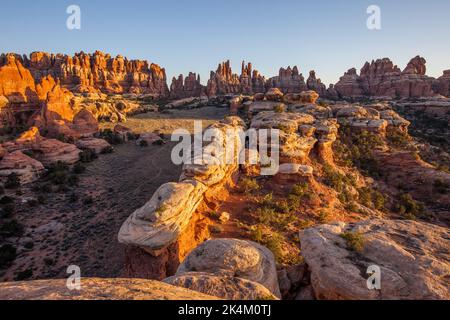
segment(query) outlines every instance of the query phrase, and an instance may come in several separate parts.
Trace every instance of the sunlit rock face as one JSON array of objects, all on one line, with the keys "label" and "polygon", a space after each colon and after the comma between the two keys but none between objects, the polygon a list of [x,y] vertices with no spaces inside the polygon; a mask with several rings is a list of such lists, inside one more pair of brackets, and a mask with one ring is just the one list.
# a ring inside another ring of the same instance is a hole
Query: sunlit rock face
[{"label": "sunlit rock face", "polygon": [[107,54],[97,51],[92,54],[87,54],[83,52],[78,53],[73,56],[58,54],[51,54],[43,52],[34,52],[28,57],[25,56],[22,58],[24,66],[29,69],[34,79],[38,82],[43,78],[49,75],[60,81],[61,85],[68,88],[72,91],[79,92],[95,92],[100,91],[106,93],[133,93],[152,94],[163,97],[167,97],[169,93],[166,81],[166,74],[165,69],[155,64],[139,60],[129,60],[119,55],[114,58]]},{"label": "sunlit rock face", "polygon": [[408,98],[431,97],[436,95],[432,88],[435,82],[433,78],[426,76],[426,60],[418,55],[411,60],[402,72],[389,58],[379,59],[365,64],[358,75],[355,68],[349,69],[333,88],[337,92],[340,97],[357,99],[366,97],[392,99],[401,98]]}]

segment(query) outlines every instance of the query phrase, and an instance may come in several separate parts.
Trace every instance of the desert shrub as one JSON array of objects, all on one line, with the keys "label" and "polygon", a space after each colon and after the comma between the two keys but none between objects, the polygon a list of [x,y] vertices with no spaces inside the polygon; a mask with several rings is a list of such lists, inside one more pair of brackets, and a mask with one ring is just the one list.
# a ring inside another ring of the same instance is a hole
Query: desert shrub
[{"label": "desert shrub", "polygon": [[322,223],[327,223],[329,219],[329,213],[327,211],[323,210],[322,209],[319,213],[318,218],[319,222]]},{"label": "desert shrub", "polygon": [[68,177],[68,172],[69,168],[65,163],[61,162],[57,162],[57,163],[52,165],[49,169],[47,175],[48,178],[53,184],[58,185],[62,185],[67,183]]},{"label": "desert shrub", "polygon": [[72,193],[69,198],[69,201],[72,203],[74,203],[78,201],[79,200],[79,196],[75,193]]},{"label": "desert shrub", "polygon": [[360,203],[367,207],[374,208],[378,210],[384,210],[385,208],[385,204],[386,200],[384,195],[380,192],[367,187],[365,187],[358,190],[358,195],[359,193],[358,199]]},{"label": "desert shrub", "polygon": [[2,196],[4,197],[0,198],[0,205],[13,203],[14,202],[14,198],[7,196]]},{"label": "desert shrub", "polygon": [[111,129],[105,129],[100,132],[99,137],[105,140],[109,143],[113,145],[118,145],[124,143],[122,136],[113,132]]},{"label": "desert shrub", "polygon": [[5,193],[5,191],[4,186],[0,185],[0,195],[6,194]]},{"label": "desert shrub", "polygon": [[339,172],[335,171],[330,165],[327,164],[323,166],[324,178],[324,180],[325,184],[326,184],[334,189],[339,192],[343,192],[347,189],[347,185],[351,185],[352,186],[355,184],[354,179],[339,173]]},{"label": "desert shrub", "polygon": [[165,141],[161,139],[162,140],[157,140],[153,142],[153,145],[159,145],[160,146],[165,144],[166,142]]},{"label": "desert shrub", "polygon": [[148,143],[146,140],[143,140],[139,141],[139,146],[142,147],[148,147],[149,144]]},{"label": "desert shrub", "polygon": [[28,279],[32,277],[33,276],[33,272],[31,268],[26,269],[18,273],[17,274],[14,279],[16,281],[23,281]]},{"label": "desert shrub", "polygon": [[423,215],[425,211],[425,208],[423,204],[413,199],[410,194],[405,193],[398,196],[397,201],[394,206],[395,211],[403,216],[407,219],[415,220],[417,218]]},{"label": "desert shrub", "polygon": [[101,150],[101,154],[108,154],[113,153],[114,149],[112,146],[108,146],[106,147]]},{"label": "desert shrub", "polygon": [[391,130],[387,136],[388,141],[391,146],[403,149],[408,147],[409,143],[410,143],[410,139],[407,133],[402,132],[398,130]]},{"label": "desert shrub", "polygon": [[46,204],[47,202],[47,198],[43,195],[38,195],[37,199],[40,204]]},{"label": "desert shrub", "polygon": [[4,219],[9,218],[15,213],[16,209],[15,204],[13,203],[9,203],[2,205],[2,206],[0,210],[0,216]]},{"label": "desert shrub", "polygon": [[0,269],[8,268],[10,264],[15,260],[17,253],[17,251],[15,247],[10,244],[5,244],[0,247]]},{"label": "desert shrub", "polygon": [[9,175],[8,176],[4,186],[7,189],[15,189],[20,188],[21,184],[18,174],[13,172]]},{"label": "desert shrub", "polygon": [[296,184],[292,186],[290,194],[293,195],[300,197],[303,197],[308,190],[308,186],[309,187],[307,183],[299,183],[301,184]]},{"label": "desert shrub", "polygon": [[6,238],[11,237],[18,237],[22,235],[24,230],[24,227],[18,221],[14,219],[15,220],[10,220],[2,223],[0,226],[0,235]]},{"label": "desert shrub", "polygon": [[81,174],[85,172],[86,171],[86,167],[81,163],[79,162],[75,164],[72,170],[73,173],[76,174]]},{"label": "desert shrub", "polygon": [[240,191],[246,194],[250,194],[255,192],[259,190],[261,188],[256,180],[256,179],[246,177],[242,179],[241,179],[238,184],[238,187]]},{"label": "desert shrub", "polygon": [[87,197],[83,199],[83,204],[86,205],[92,205],[94,203],[94,199],[90,196]]},{"label": "desert shrub", "polygon": [[77,186],[79,182],[79,177],[75,175],[70,175],[67,180],[67,184],[70,186]]},{"label": "desert shrub", "polygon": [[351,128],[347,126],[342,126],[339,130],[339,140],[333,144],[333,148],[338,164],[346,166],[355,166],[363,171],[364,174],[376,177],[381,177],[382,175],[378,161],[374,157],[374,151],[385,143],[380,136],[367,131],[357,132],[352,132]]},{"label": "desert shrub", "polygon": [[80,161],[84,163],[88,163],[93,161],[98,158],[98,157],[94,150],[89,149],[83,150],[85,151],[80,152]]},{"label": "desert shrub", "polygon": [[347,247],[353,251],[358,252],[362,252],[363,248],[364,250],[365,240],[363,234],[359,232],[355,232],[347,231],[349,232],[342,233],[340,236],[346,241]]},{"label": "desert shrub", "polygon": [[436,179],[433,184],[433,187],[435,191],[441,194],[446,194],[449,192],[450,186],[448,183],[441,179]]}]

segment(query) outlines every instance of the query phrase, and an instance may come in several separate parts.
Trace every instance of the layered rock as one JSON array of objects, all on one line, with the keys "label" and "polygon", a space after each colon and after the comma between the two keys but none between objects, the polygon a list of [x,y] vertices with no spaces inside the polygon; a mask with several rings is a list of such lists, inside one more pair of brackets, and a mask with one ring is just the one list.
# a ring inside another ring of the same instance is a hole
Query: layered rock
[{"label": "layered rock", "polygon": [[152,280],[132,279],[112,279],[82,278],[81,283],[81,290],[70,290],[68,289],[66,280],[44,280],[4,283],[0,283],[0,299],[3,300],[217,300],[218,298],[183,288]]},{"label": "layered rock", "polygon": [[9,102],[16,103],[37,102],[39,99],[36,91],[35,82],[32,75],[29,70],[24,67],[19,56],[12,54],[0,55],[0,96],[3,96],[7,98]]},{"label": "layered rock", "polygon": [[[449,261],[449,231],[445,228],[430,224],[411,221],[381,220],[372,220],[353,224],[339,223],[331,225],[324,225],[305,230],[299,233],[302,249],[302,254],[311,272],[311,282],[316,299],[411,299],[415,300],[432,299],[449,299],[448,283],[447,279],[450,273]],[[367,284],[367,268],[373,265],[379,266],[381,273],[381,290],[369,290]],[[346,232],[357,233],[361,240],[362,248],[357,251],[341,236]]]},{"label": "layered rock", "polygon": [[139,60],[129,60],[119,55],[114,58],[97,50],[94,54],[87,54],[83,52],[77,53],[73,57],[60,54],[52,54],[41,52],[34,52],[29,57],[24,57],[24,63],[38,83],[43,78],[49,75],[60,81],[61,85],[77,92],[94,92],[99,91],[107,93],[133,93],[152,94],[159,97],[167,97],[169,92],[166,81],[166,76],[165,69],[155,64]]},{"label": "layered rock", "polygon": [[210,78],[207,85],[206,92],[208,96],[224,95],[231,94],[245,94],[264,93],[266,90],[266,79],[256,70],[254,70],[251,63],[246,64],[242,61],[242,67],[240,76],[232,72],[229,60],[220,64],[215,72],[210,72]]},{"label": "layered rock", "polygon": [[443,70],[443,75],[437,79],[434,83],[433,87],[435,92],[441,95],[446,97],[450,97],[450,70],[445,70],[444,72]]},{"label": "layered rock", "polygon": [[[199,158],[194,158],[192,164],[185,164],[179,182],[165,184],[157,190],[150,201],[141,208],[135,211],[124,223],[119,232],[118,238],[121,243],[137,246],[142,248],[154,256],[159,256],[171,245],[175,243],[189,227],[193,215],[196,209],[202,201],[207,191],[226,182],[237,168],[237,153],[239,146],[233,149],[227,144],[236,142],[225,139],[228,130],[234,133],[233,137],[238,136],[238,132],[243,129],[243,121],[237,118],[231,117],[209,127],[212,139],[211,143],[203,147],[202,153]],[[228,154],[230,150],[234,150],[234,154]],[[227,164],[230,159],[232,164]]]},{"label": "layered rock", "polygon": [[108,150],[112,148],[110,144],[106,141],[104,139],[92,138],[85,138],[76,141],[76,145],[79,149],[84,150],[90,150],[96,153],[97,154],[99,154]]},{"label": "layered rock", "polygon": [[426,62],[424,58],[417,56],[411,60],[402,72],[390,59],[386,58],[366,63],[361,70],[360,75],[356,74],[356,69],[351,69],[335,84],[334,88],[342,98],[360,99],[364,97],[392,99],[399,98],[409,98],[430,97],[436,94],[432,90],[434,79],[425,75],[426,71]]},{"label": "layered rock", "polygon": [[170,89],[170,97],[173,99],[181,99],[191,97],[199,97],[204,94],[205,87],[201,85],[200,79],[200,75],[197,76],[195,73],[190,72],[188,76],[185,78],[180,74],[178,78],[173,77],[172,82]]},{"label": "layered rock", "polygon": [[25,184],[30,183],[40,178],[40,177],[45,171],[44,166],[38,161],[24,154],[20,151],[15,151],[5,155],[0,162],[0,180],[5,181],[9,175],[15,173],[20,180],[21,184]]},{"label": "layered rock", "polygon": [[[232,278],[243,279],[261,284],[271,292],[271,294],[279,298],[280,294],[275,262],[273,254],[266,248],[256,243],[250,241],[234,239],[215,239],[204,242],[190,253],[179,267],[175,276],[165,281],[175,284],[181,284],[189,288],[203,292],[215,292],[211,288],[217,276],[224,277],[226,283],[234,282],[238,287],[243,285],[246,281],[237,281]],[[193,277],[203,278],[204,286],[198,285],[199,281],[191,282],[186,280]],[[222,293],[224,298],[231,294],[232,297],[238,294],[234,292],[228,293]],[[258,289],[259,294],[264,293],[264,290]],[[258,288],[258,285],[247,284]]]},{"label": "layered rock", "polygon": [[278,76],[268,79],[267,83],[267,87],[274,88],[278,88],[284,93],[299,93],[308,89],[304,79],[303,75],[299,73],[297,66],[294,66],[292,69],[289,65],[288,69],[280,68]]},{"label": "layered rock", "polygon": [[80,157],[79,155],[81,151],[74,144],[64,143],[55,139],[45,139],[36,144],[33,144],[32,149],[35,158],[42,163],[46,167],[58,162],[62,162],[71,165],[79,161]]}]

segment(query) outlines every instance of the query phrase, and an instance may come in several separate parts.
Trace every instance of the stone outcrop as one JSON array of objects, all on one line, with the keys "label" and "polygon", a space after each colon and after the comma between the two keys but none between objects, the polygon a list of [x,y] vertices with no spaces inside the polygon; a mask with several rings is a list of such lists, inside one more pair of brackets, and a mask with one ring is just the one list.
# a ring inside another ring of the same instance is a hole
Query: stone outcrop
[{"label": "stone outcrop", "polygon": [[25,67],[29,69],[34,78],[38,82],[48,75],[59,80],[62,86],[66,87],[75,92],[95,92],[99,91],[107,93],[132,93],[151,94],[160,97],[167,97],[169,92],[166,81],[166,76],[165,69],[155,64],[139,60],[129,60],[119,55],[114,58],[97,50],[94,54],[87,54],[83,52],[78,53],[73,56],[58,54],[52,54],[41,52],[34,52],[28,57],[23,57]]},{"label": "stone outcrop", "polygon": [[195,73],[190,72],[188,76],[185,78],[180,74],[178,78],[173,77],[172,82],[170,89],[170,99],[181,99],[191,97],[199,97],[203,95],[205,91],[205,87],[201,85],[200,79],[200,75],[197,76]]},{"label": "stone outcrop", "polygon": [[[431,299],[449,299],[448,280],[450,270],[449,263],[449,233],[447,229],[434,225],[411,221],[383,220],[371,220],[354,224],[338,223],[330,225],[324,225],[305,230],[300,233],[300,238],[302,249],[302,254],[311,272],[311,282],[316,299],[412,299],[416,300]],[[378,265],[381,269],[381,290],[369,290],[367,286],[367,268],[372,265]],[[341,235],[345,232],[359,233],[362,243],[362,249],[358,251],[351,247]]]},{"label": "stone outcrop", "polygon": [[11,173],[15,173],[20,180],[21,184],[25,184],[30,183],[40,178],[45,171],[44,166],[38,161],[24,154],[20,151],[15,151],[5,155],[0,162],[0,180],[5,181]]},{"label": "stone outcrop", "polygon": [[170,277],[164,280],[164,282],[175,286],[187,288],[191,290],[222,298],[226,300],[277,300],[278,298],[265,287],[259,283],[241,278],[230,276],[199,272],[189,272],[181,275]]},{"label": "stone outcrop", "polygon": [[444,72],[443,70],[443,75],[437,79],[436,80],[433,85],[433,88],[435,92],[441,95],[446,97],[450,97],[450,70],[445,70]]},{"label": "stone outcrop", "polygon": [[[261,284],[271,292],[269,296],[273,295],[280,298],[280,294],[275,262],[273,254],[266,248],[256,243],[250,241],[234,239],[215,239],[204,242],[190,253],[179,267],[175,276],[165,281],[175,284],[181,284],[193,290],[200,289],[201,292],[215,292],[212,288],[213,284],[217,283],[217,277],[223,277],[224,281],[228,283],[233,283],[238,287],[243,286],[245,281],[232,280],[234,278],[243,279]],[[239,293],[233,292],[228,293],[222,292],[224,298],[233,297],[239,297]],[[248,293],[242,292],[243,296],[252,297]],[[197,280],[193,282],[188,281],[189,277]],[[259,286],[248,283],[247,284],[257,288]],[[264,290],[258,289],[259,293],[265,293]]]},{"label": "stone outcrop", "polygon": [[215,72],[211,71],[206,90],[206,94],[211,97],[211,96],[231,94],[247,94],[262,93],[266,92],[266,79],[256,70],[254,70],[251,63],[246,64],[242,62],[241,74],[239,77],[237,74],[233,73],[230,64],[229,60],[220,64]]},{"label": "stone outcrop", "polygon": [[79,155],[81,151],[74,144],[64,143],[55,139],[45,139],[32,146],[32,150],[36,159],[42,163],[46,167],[51,165],[57,162],[63,162],[67,164],[71,165],[79,161],[80,157]]},{"label": "stone outcrop", "polygon": [[7,98],[9,102],[16,103],[37,102],[39,99],[36,91],[35,82],[32,75],[29,70],[24,67],[19,56],[12,54],[0,55],[0,96],[3,96]]},{"label": "stone outcrop", "polygon": [[152,280],[132,279],[122,279],[118,278],[112,279],[86,278],[82,278],[81,283],[81,290],[68,290],[66,280],[44,280],[4,283],[0,283],[0,299],[3,300],[218,300],[218,298],[187,289],[174,286],[161,282]]},{"label": "stone outcrop", "polygon": [[[243,129],[243,122],[239,118],[229,117],[222,121],[212,125],[210,129],[214,138],[212,142],[204,147],[201,159],[195,158],[192,164],[184,165],[180,181],[164,184],[157,190],[150,201],[141,208],[135,211],[123,224],[118,235],[119,242],[126,244],[140,247],[152,255],[157,256],[161,255],[168,247],[176,242],[188,228],[195,211],[206,195],[207,190],[220,186],[226,182],[238,168],[236,154],[227,155],[233,157],[235,165],[228,165],[226,156],[222,150],[232,150],[226,147],[229,142],[225,139],[227,130],[231,130],[237,137],[239,131]],[[235,152],[240,149],[236,147]]]},{"label": "stone outcrop", "polygon": [[272,88],[278,88],[284,93],[299,93],[308,90],[308,88],[305,82],[303,75],[299,73],[297,66],[294,66],[292,69],[289,65],[288,69],[280,68],[278,76],[268,79],[267,83],[267,87]]},{"label": "stone outcrop", "polygon": [[334,88],[341,98],[361,99],[365,97],[372,98],[383,98],[388,99],[430,97],[436,94],[432,89],[434,78],[426,76],[426,62],[424,58],[417,56],[411,60],[402,72],[390,59],[386,58],[366,63],[361,70],[359,76],[355,68],[351,69],[335,84]]},{"label": "stone outcrop", "polygon": [[93,151],[97,154],[104,152],[109,149],[112,148],[110,144],[106,141],[104,139],[92,138],[84,138],[76,141],[76,145],[79,149],[84,150],[91,150]]}]

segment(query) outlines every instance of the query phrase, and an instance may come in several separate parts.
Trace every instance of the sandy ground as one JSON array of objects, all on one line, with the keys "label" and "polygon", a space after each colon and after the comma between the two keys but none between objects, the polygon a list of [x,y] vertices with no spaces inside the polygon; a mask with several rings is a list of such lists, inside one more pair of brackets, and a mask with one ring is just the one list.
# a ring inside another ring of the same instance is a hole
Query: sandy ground
[{"label": "sandy ground", "polygon": [[[173,165],[170,156],[172,148],[177,142],[170,142],[161,146],[138,147],[132,142],[117,146],[112,154],[102,155],[92,163],[87,164],[87,171],[81,175],[79,185],[69,192],[44,194],[48,202],[35,207],[17,203],[16,219],[26,227],[24,237],[15,240],[19,253],[12,266],[0,274],[0,281],[13,281],[21,271],[26,279],[67,278],[66,270],[69,265],[75,265],[81,267],[81,275],[85,277],[120,277],[123,271],[124,247],[117,242],[117,234],[123,221],[136,209],[145,204],[161,184],[171,181],[177,181],[181,172],[181,167]],[[193,129],[193,120],[202,120],[205,126],[228,114],[226,110],[208,108],[180,111],[176,110],[163,114],[149,113],[130,118],[125,125],[138,132],[160,130],[167,134],[173,129],[180,128]],[[36,197],[38,193],[31,190],[32,185],[22,189],[24,194],[21,198]],[[78,199],[74,202],[71,194],[75,194]],[[28,249],[23,245],[28,242]],[[92,204],[87,200],[91,198]]]}]

